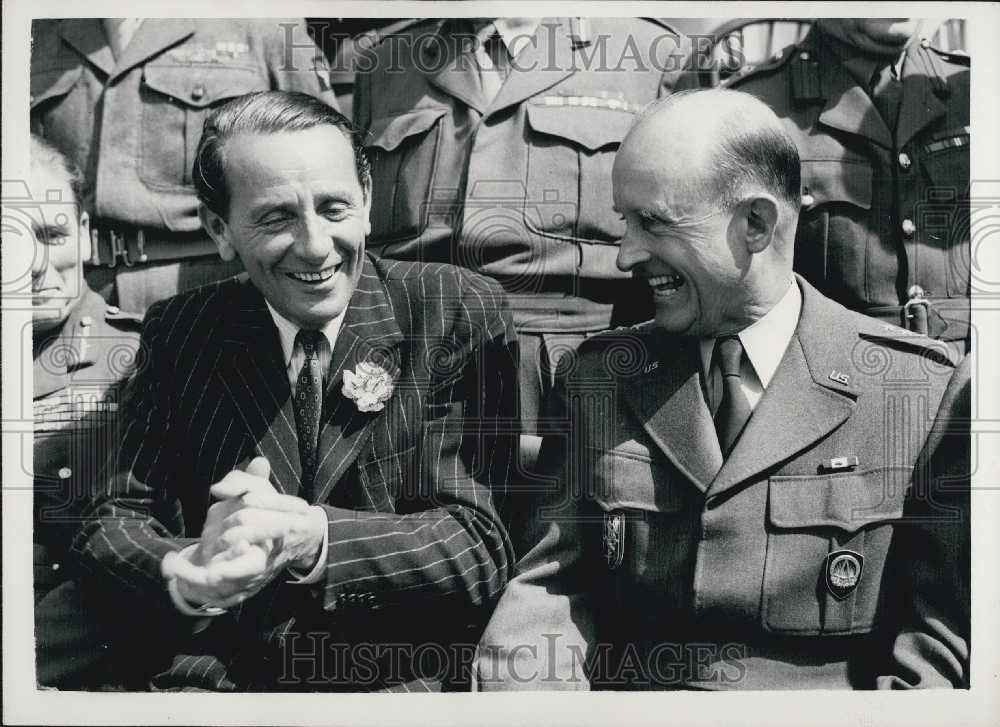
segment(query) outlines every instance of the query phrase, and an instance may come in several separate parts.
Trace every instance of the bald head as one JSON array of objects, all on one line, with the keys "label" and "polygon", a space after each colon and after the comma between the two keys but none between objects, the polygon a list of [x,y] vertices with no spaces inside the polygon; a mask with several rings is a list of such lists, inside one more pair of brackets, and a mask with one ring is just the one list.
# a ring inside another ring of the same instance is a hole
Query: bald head
[{"label": "bald head", "polygon": [[791,278],[794,239],[800,201],[800,164],[795,144],[768,106],[748,95],[726,89],[676,94],[650,107],[629,131],[616,156],[612,175],[615,207],[626,220],[626,233],[619,245],[618,268],[646,281],[653,289],[657,325],[670,333],[711,337],[740,330],[761,317],[787,292]]},{"label": "bald head", "polygon": [[728,211],[743,199],[757,193],[766,192],[785,204],[787,212],[797,217],[800,201],[800,163],[795,143],[783,126],[781,121],[767,105],[749,94],[723,89],[676,93],[651,105],[640,117],[623,142],[621,152],[641,154],[652,160],[661,155],[668,155],[677,160],[684,174],[675,180],[692,192]]}]

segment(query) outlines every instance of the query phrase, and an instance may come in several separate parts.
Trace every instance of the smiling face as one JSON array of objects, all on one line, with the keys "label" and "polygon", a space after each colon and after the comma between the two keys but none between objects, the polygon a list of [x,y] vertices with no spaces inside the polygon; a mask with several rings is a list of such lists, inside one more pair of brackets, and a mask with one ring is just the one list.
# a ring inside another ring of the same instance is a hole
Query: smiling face
[{"label": "smiling face", "polygon": [[202,206],[202,222],[217,244],[222,259],[239,258],[255,286],[281,315],[302,328],[319,329],[342,313],[348,305],[362,269],[365,239],[370,230],[370,190],[362,186],[356,174],[353,147],[340,129],[328,124],[303,130],[266,134],[241,134],[225,142],[223,152],[230,202],[226,220]]},{"label": "smiling face", "polygon": [[38,336],[61,327],[81,302],[84,288],[82,261],[90,256],[90,240],[87,214],[78,215],[68,175],[65,171],[50,164],[32,164],[30,188],[37,199],[65,199],[65,204],[45,203],[29,209],[34,250],[31,271],[33,315],[33,332]]},{"label": "smiling face", "polygon": [[751,269],[751,253],[746,244],[740,206],[731,212],[720,208],[705,190],[709,187],[699,181],[700,171],[706,168],[705,144],[696,142],[698,134],[665,134],[657,122],[642,122],[629,134],[616,156],[613,171],[614,206],[626,221],[626,233],[620,243],[618,266],[651,287],[655,306],[655,326],[674,335],[712,337],[741,330],[767,311]]}]

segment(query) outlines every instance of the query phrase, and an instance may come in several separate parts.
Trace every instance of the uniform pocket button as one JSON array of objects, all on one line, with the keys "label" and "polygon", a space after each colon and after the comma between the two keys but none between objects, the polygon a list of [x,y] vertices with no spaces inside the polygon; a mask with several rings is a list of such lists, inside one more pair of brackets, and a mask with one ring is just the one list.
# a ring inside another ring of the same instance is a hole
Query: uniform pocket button
[{"label": "uniform pocket button", "polygon": [[205,96],[206,90],[204,86],[199,84],[193,88],[191,94],[191,98],[196,101],[200,100]]},{"label": "uniform pocket button", "polygon": [[57,474],[60,479],[65,480],[69,479],[72,475],[72,470],[68,467],[63,467],[58,470]]}]

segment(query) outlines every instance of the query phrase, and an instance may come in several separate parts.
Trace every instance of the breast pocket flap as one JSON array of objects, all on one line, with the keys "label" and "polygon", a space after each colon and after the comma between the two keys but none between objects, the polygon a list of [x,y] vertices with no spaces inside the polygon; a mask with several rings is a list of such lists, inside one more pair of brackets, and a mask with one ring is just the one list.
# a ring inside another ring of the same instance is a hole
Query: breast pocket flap
[{"label": "breast pocket flap", "polygon": [[835,528],[850,534],[872,523],[900,519],[903,514],[903,494],[899,479],[891,469],[881,468],[852,473],[823,476],[776,476],[769,480],[768,520],[774,528],[792,530],[822,527]]},{"label": "breast pocket flap", "polygon": [[376,119],[372,122],[370,129],[370,140],[367,145],[387,151],[391,151],[395,149],[408,138],[422,134],[431,129],[446,112],[446,108],[421,109],[395,116]]}]

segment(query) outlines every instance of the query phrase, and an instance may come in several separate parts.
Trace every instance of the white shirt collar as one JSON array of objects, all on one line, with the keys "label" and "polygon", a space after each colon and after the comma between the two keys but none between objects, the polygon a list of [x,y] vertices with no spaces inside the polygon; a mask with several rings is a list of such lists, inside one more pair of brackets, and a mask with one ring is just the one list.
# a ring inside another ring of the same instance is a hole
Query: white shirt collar
[{"label": "white shirt collar", "polygon": [[[737,334],[763,389],[767,388],[796,329],[801,311],[801,293],[797,284],[793,279],[787,291],[774,307],[761,318]],[[714,338],[700,340],[700,349],[703,371],[708,377],[715,342]]]},{"label": "white shirt collar", "polygon": [[[269,302],[265,301],[274,322],[278,330],[282,348],[283,359],[287,369],[290,365],[293,357],[295,340],[300,327],[283,317]],[[329,343],[330,351],[333,350],[347,308],[339,315],[324,326],[322,332]]]}]

